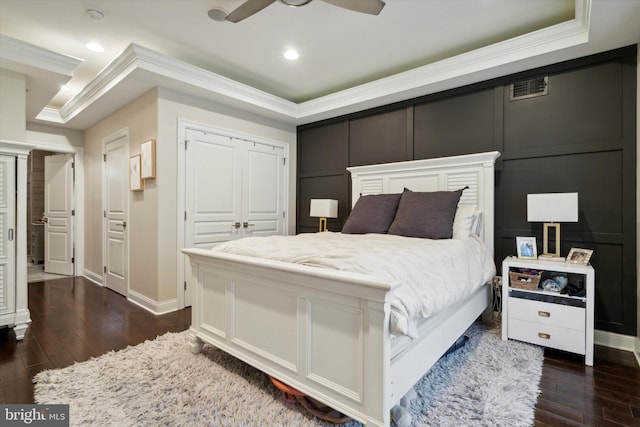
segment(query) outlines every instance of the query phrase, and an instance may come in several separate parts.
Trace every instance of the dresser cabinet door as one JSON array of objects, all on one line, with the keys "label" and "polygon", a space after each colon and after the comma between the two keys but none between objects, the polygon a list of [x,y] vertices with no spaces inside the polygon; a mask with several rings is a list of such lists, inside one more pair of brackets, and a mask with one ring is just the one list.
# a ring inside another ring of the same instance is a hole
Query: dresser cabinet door
[{"label": "dresser cabinet door", "polygon": [[16,182],[15,166],[16,162],[16,158],[12,156],[0,155],[0,315],[11,313],[15,313],[15,262],[16,258],[15,251],[15,242]]}]

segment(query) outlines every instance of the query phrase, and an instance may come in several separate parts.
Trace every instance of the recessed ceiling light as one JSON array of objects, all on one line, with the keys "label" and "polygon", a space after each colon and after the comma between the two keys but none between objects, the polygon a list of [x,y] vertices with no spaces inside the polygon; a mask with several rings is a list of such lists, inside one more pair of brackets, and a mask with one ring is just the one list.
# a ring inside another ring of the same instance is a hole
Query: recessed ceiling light
[{"label": "recessed ceiling light", "polygon": [[95,22],[99,22],[103,20],[104,18],[104,13],[101,11],[97,9],[87,9],[86,12],[90,19]]},{"label": "recessed ceiling light", "polygon": [[101,53],[104,52],[105,49],[99,43],[95,42],[90,42],[86,44],[86,46],[87,48],[92,51]]},{"label": "recessed ceiling light", "polygon": [[284,57],[289,60],[296,60],[299,58],[300,54],[294,49],[289,49],[284,52]]},{"label": "recessed ceiling light", "polygon": [[69,89],[70,88],[66,85],[63,85],[59,88],[63,91],[68,91]]}]

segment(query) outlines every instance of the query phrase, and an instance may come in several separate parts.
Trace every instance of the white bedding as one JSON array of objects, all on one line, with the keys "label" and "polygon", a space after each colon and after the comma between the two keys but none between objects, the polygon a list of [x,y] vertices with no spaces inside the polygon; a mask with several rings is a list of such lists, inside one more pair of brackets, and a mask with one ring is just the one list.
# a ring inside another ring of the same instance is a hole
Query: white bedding
[{"label": "white bedding", "polygon": [[307,233],[291,236],[252,237],[226,242],[216,246],[212,250],[339,270],[363,273],[397,281],[400,285],[392,293],[390,331],[396,335],[416,336],[415,325],[417,321],[431,316],[443,309],[463,299],[474,290],[483,285],[495,275],[495,266],[492,257],[481,240],[474,236],[464,239],[429,240],[382,234],[369,234],[359,235],[325,232],[321,233]]}]

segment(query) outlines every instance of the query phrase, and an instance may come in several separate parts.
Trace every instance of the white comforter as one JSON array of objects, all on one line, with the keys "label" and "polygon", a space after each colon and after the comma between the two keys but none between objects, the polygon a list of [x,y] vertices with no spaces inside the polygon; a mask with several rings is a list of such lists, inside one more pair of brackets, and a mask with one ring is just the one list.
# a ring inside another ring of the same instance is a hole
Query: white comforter
[{"label": "white comforter", "polygon": [[434,240],[413,238],[392,235],[374,234],[359,235],[324,232],[284,236],[254,237],[226,242],[216,246],[213,250],[346,271],[369,274],[385,279],[390,279],[402,283],[392,294],[390,328],[392,334],[416,337],[415,325],[418,320],[431,316],[448,306],[461,300],[491,279],[496,272],[492,256],[479,238]]}]

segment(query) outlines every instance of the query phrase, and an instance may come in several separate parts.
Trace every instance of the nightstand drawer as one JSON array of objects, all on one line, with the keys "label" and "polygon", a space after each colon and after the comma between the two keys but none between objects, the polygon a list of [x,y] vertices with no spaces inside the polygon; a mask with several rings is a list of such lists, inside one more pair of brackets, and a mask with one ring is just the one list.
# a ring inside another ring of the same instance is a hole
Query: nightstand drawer
[{"label": "nightstand drawer", "polygon": [[[509,297],[508,321],[517,320],[534,323],[546,326],[551,326],[571,330],[584,336],[585,326],[585,308],[575,307],[558,304],[535,301]],[[509,323],[509,329],[511,329],[511,323]]]},{"label": "nightstand drawer", "polygon": [[581,354],[585,354],[585,333],[578,333],[574,330],[552,325],[548,325],[516,319],[510,319],[508,329],[508,338],[531,343],[543,346]]}]

